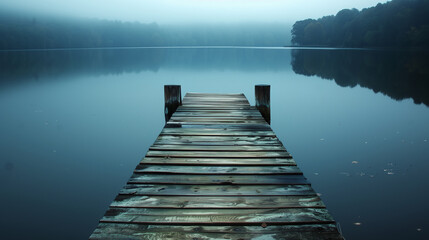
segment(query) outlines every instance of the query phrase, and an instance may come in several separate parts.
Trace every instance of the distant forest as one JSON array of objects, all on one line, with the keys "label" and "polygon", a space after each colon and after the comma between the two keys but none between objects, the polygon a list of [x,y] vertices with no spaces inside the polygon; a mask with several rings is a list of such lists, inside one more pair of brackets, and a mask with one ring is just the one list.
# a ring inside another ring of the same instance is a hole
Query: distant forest
[{"label": "distant forest", "polygon": [[359,11],[356,9],[345,9],[340,11],[334,16],[327,16],[317,19],[308,19],[296,22],[291,30],[292,36],[292,43],[296,45],[328,46],[335,47],[429,47],[429,0],[392,0],[392,1]]},{"label": "distant forest", "polygon": [[284,30],[286,26],[282,24],[230,24],[181,26],[181,25],[160,26],[156,23],[146,24],[135,22],[127,22],[90,19],[76,19],[38,15],[34,16],[22,13],[10,13],[0,10],[0,49],[42,49],[65,48],[88,48],[111,47],[138,47],[161,46],[226,46],[281,46],[289,44],[290,35]]}]

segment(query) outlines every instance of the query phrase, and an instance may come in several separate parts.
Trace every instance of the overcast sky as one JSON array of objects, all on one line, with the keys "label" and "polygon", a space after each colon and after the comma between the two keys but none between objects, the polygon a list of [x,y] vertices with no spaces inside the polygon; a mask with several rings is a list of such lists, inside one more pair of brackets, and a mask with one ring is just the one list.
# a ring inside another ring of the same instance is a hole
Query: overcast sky
[{"label": "overcast sky", "polygon": [[0,0],[0,8],[5,9],[17,9],[35,12],[45,12],[78,17],[85,17],[116,20],[148,22],[166,23],[233,22],[283,22],[288,23],[307,18],[317,18],[322,16],[335,14],[340,10],[346,8],[355,8],[360,9],[376,5],[379,2],[387,2],[378,0],[69,0],[65,1],[55,0]]}]

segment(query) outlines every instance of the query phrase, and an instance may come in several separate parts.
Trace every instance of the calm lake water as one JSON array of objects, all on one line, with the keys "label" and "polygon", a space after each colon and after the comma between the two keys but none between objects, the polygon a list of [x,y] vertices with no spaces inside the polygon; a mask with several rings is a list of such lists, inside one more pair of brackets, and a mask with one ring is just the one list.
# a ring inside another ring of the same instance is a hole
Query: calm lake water
[{"label": "calm lake water", "polygon": [[188,49],[126,49],[18,52],[0,52],[0,239],[87,239],[113,199],[131,175],[133,170],[163,128],[163,84],[181,84],[183,93],[192,92],[244,93],[253,105],[255,84],[271,84],[272,127],[325,203],[347,239],[429,239],[428,205],[429,185],[429,52],[301,49],[271,48],[192,48]]}]

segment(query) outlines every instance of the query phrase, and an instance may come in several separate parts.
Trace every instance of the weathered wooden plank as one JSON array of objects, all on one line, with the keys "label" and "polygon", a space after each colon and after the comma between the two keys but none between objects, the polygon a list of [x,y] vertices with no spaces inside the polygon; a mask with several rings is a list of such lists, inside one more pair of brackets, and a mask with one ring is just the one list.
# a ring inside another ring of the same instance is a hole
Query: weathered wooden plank
[{"label": "weathered wooden plank", "polygon": [[196,101],[188,100],[184,100],[183,103],[184,106],[201,105],[213,105],[224,106],[222,105],[229,106],[233,105],[236,106],[249,106],[249,103],[246,101],[237,100],[229,101],[207,101],[202,99],[200,100],[194,100]]},{"label": "weathered wooden plank", "polygon": [[226,106],[238,106],[236,107],[243,106],[249,106],[249,104],[245,102],[237,101],[225,101],[221,102],[211,101],[184,101],[183,104],[185,106],[192,106],[196,105],[201,106],[199,105],[211,106],[215,106],[219,107]]},{"label": "weathered wooden plank", "polygon": [[224,101],[231,102],[245,102],[249,104],[248,100],[244,97],[185,97],[184,100],[189,101],[207,101],[224,102]]},{"label": "weathered wooden plank", "polygon": [[205,113],[209,114],[232,113],[241,114],[239,113],[246,114],[260,114],[260,112],[254,107],[249,107],[249,109],[213,109],[212,107],[208,108],[201,108],[192,107],[180,106],[176,111],[176,113],[189,113],[187,114],[193,113],[197,114],[199,113],[203,114]]},{"label": "weathered wooden plank", "polygon": [[[184,128],[192,128],[194,125],[204,126],[209,129],[213,127],[220,125],[215,122],[167,122],[165,128],[175,128],[179,127]],[[246,125],[253,124],[253,125],[258,124],[262,125],[262,123],[260,122],[247,122],[243,123],[231,122],[226,122],[228,121],[221,123],[222,124],[227,124],[231,126],[236,126],[239,128]],[[254,130],[248,130],[251,131],[256,131]],[[267,122],[263,123],[266,124],[266,123]]]},{"label": "weathered wooden plank", "polygon": [[217,151],[215,152],[222,151],[229,151],[233,152],[237,151],[242,152],[266,152],[270,151],[274,152],[283,151],[287,150],[282,146],[275,146],[271,145],[263,146],[209,146],[187,145],[179,145],[153,144],[148,150],[155,151]]},{"label": "weathered wooden plank", "polygon": [[208,239],[228,239],[237,240],[252,239],[256,240],[269,239],[284,240],[289,239],[312,240],[342,240],[336,228],[335,224],[322,224],[300,225],[270,225],[265,227],[257,226],[202,226],[196,225],[192,226],[156,225],[132,224],[127,224],[100,223],[89,239],[96,240],[106,239],[125,240],[147,240],[170,239],[193,239],[197,240]]},{"label": "weathered wooden plank", "polygon": [[335,223],[325,208],[307,208],[267,209],[177,209],[136,208],[110,208],[99,222],[112,223],[116,222],[121,223],[159,224],[187,224],[192,225],[196,224],[201,225],[259,225],[263,224],[267,225],[290,224],[312,224]]},{"label": "weathered wooden plank", "polygon": [[168,124],[178,124],[183,125],[192,124],[203,125],[222,124],[263,124],[266,122],[263,120],[227,120],[209,120],[211,119],[203,120],[197,120],[197,121],[189,119],[188,121],[172,120],[168,121]]},{"label": "weathered wooden plank", "polygon": [[224,99],[233,99],[237,98],[242,99],[247,99],[244,95],[238,94],[240,95],[222,95],[198,94],[194,94],[190,95],[188,94],[184,96],[186,97],[184,98],[188,99],[199,98],[211,99],[215,99],[219,98]]},{"label": "weathered wooden plank", "polygon": [[173,115],[176,117],[197,118],[219,118],[223,119],[228,118],[235,118],[233,119],[240,118],[244,118],[251,117],[252,119],[261,118],[263,117],[258,113],[252,113],[254,112],[248,113],[242,113],[232,112],[228,113],[222,112],[212,112],[214,113],[206,112],[184,111],[180,111],[182,112],[177,112]]},{"label": "weathered wooden plank", "polygon": [[[261,124],[226,124],[214,123],[208,126],[206,125],[193,124],[195,125],[185,125],[181,126],[176,124],[174,125],[169,126],[166,128],[181,128],[185,130],[190,128],[195,129],[199,129],[205,131],[213,131],[217,130],[228,131],[273,131],[267,123]],[[269,136],[275,138],[277,138],[274,136]],[[197,131],[195,130],[190,130],[193,131]]]},{"label": "weathered wooden plank", "polygon": [[300,196],[305,195],[314,196],[316,194],[309,184],[298,185],[296,184],[290,185],[286,184],[278,185],[202,185],[198,183],[191,185],[183,185],[175,184],[177,185],[139,184],[127,184],[120,192],[120,194],[129,195],[161,196],[291,196],[295,195]]},{"label": "weathered wooden plank", "polygon": [[189,118],[172,118],[167,122],[170,123],[174,123],[176,124],[180,123],[184,123],[206,125],[201,123],[210,123],[211,125],[218,124],[227,124],[234,125],[238,123],[241,124],[265,124],[265,123],[264,119],[260,118],[210,118],[212,117],[204,118],[196,118],[193,117]]},{"label": "weathered wooden plank", "polygon": [[237,106],[231,104],[229,105],[216,106],[214,105],[206,105],[194,104],[192,105],[180,106],[181,111],[186,110],[196,110],[196,109],[208,111],[215,110],[221,110],[226,111],[224,110],[238,111],[257,110],[257,108],[253,106],[245,106],[247,105]]},{"label": "weathered wooden plank", "polygon": [[245,98],[245,95],[242,93],[191,93],[187,92],[185,96],[186,98],[191,97],[209,97],[214,98],[218,97],[223,98]]},{"label": "weathered wooden plank", "polygon": [[171,165],[198,165],[205,166],[203,165],[212,166],[294,166],[296,165],[295,161],[291,158],[267,158],[263,159],[253,158],[238,158],[240,159],[234,158],[182,158],[160,157],[146,157],[140,162],[143,164]]},{"label": "weathered wooden plank", "polygon": [[169,139],[159,139],[155,141],[154,145],[185,145],[194,146],[192,145],[199,146],[282,146],[282,143],[280,141],[272,140],[260,140],[262,141],[252,140],[251,138],[240,140],[235,140],[231,137],[227,138],[219,139],[197,139],[194,137],[189,137],[189,139],[176,139],[172,138],[178,136],[164,136],[167,137],[173,137]]},{"label": "weathered wooden plank", "polygon": [[186,94],[185,97],[188,98],[198,98],[202,97],[207,98],[240,98],[247,99],[244,94],[209,94],[201,93],[199,94]]},{"label": "weathered wooden plank", "polygon": [[221,121],[228,120],[262,120],[264,119],[260,116],[241,116],[235,117],[231,116],[217,117],[212,116],[206,117],[197,116],[189,117],[179,117],[175,115],[174,114],[172,118],[171,116],[171,120],[180,121],[185,121],[183,122],[190,121],[215,121],[221,123]]},{"label": "weathered wooden plank", "polygon": [[110,207],[135,208],[163,208],[194,209],[198,208],[213,209],[252,209],[285,208],[326,208],[318,196],[179,196],[175,197],[167,196],[144,196],[122,195],[118,195],[110,206]]},{"label": "weathered wooden plank", "polygon": [[275,134],[271,131],[249,131],[237,129],[203,129],[181,128],[164,128],[161,133],[160,135],[184,136],[273,136],[274,138]]},{"label": "weathered wooden plank", "polygon": [[256,142],[262,142],[277,143],[281,143],[277,137],[269,136],[171,136],[161,135],[157,137],[156,141],[175,142],[195,143],[198,142],[214,142],[237,141],[242,141],[251,143]]},{"label": "weathered wooden plank", "polygon": [[246,151],[248,152],[219,151],[215,152],[205,151],[153,151],[151,150],[147,152],[147,157],[176,157],[199,158],[291,158],[292,156],[287,152],[281,152],[283,151],[275,152],[252,152]]},{"label": "weathered wooden plank", "polygon": [[243,94],[216,94],[188,93],[154,144],[149,150],[146,156],[136,168],[128,183],[120,192],[96,230],[90,239],[262,239],[342,239],[325,207],[297,166],[295,162],[272,131],[270,127],[256,108],[251,106]]},{"label": "weathered wooden plank", "polygon": [[255,107],[249,105],[244,103],[239,103],[241,104],[231,102],[231,103],[224,102],[223,104],[211,102],[196,102],[192,103],[188,102],[185,102],[181,109],[181,112],[186,111],[196,110],[197,109],[207,111],[217,110],[230,111],[251,111],[255,110]]},{"label": "weathered wooden plank", "polygon": [[232,174],[239,175],[263,175],[298,174],[302,174],[302,173],[297,166],[183,166],[175,165],[171,166],[159,165],[139,164],[136,168],[134,172],[138,173],[179,174],[194,174],[201,175],[205,174],[228,175]]},{"label": "weathered wooden plank", "polygon": [[244,94],[242,93],[191,93],[187,92],[185,96],[186,98],[199,97],[205,97],[218,98],[216,97],[225,98],[246,98]]},{"label": "weathered wooden plank", "polygon": [[216,98],[243,98],[247,99],[243,93],[224,94],[222,93],[188,93],[184,96],[187,98],[199,97]]},{"label": "weathered wooden plank", "polygon": [[250,175],[200,175],[178,174],[171,175],[163,174],[146,174],[134,173],[127,183],[132,184],[175,184],[192,185],[196,184],[219,185],[230,185],[234,184],[245,185],[278,185],[291,184],[289,185],[298,184],[309,184],[305,177],[302,175],[258,175],[257,177]]},{"label": "weathered wooden plank", "polygon": [[211,110],[215,109],[220,110],[236,110],[234,111],[241,110],[253,110],[253,107],[245,105],[245,104],[240,105],[236,104],[212,104],[200,103],[197,103],[193,104],[188,104],[184,105],[184,107],[194,109],[207,110]]},{"label": "weathered wooden plank", "polygon": [[240,110],[230,109],[224,109],[220,110],[212,109],[198,109],[192,108],[184,109],[182,108],[177,112],[180,116],[180,114],[185,115],[206,114],[211,114],[209,115],[218,114],[227,114],[246,115],[253,115],[258,116],[258,113],[260,116],[260,112],[259,112],[255,109]]},{"label": "weathered wooden plank", "polygon": [[224,98],[218,97],[213,98],[203,97],[188,97],[184,98],[184,101],[193,102],[203,101],[208,102],[221,102],[219,103],[226,102],[232,102],[247,103],[249,106],[249,103],[247,99],[242,97],[233,98],[229,98],[223,97]]},{"label": "weathered wooden plank", "polygon": [[201,95],[206,96],[244,96],[244,93],[227,93],[221,92],[223,93],[218,93],[208,92],[210,93],[202,92],[188,92],[187,91],[186,96],[190,97],[193,96]]},{"label": "weathered wooden plank", "polygon": [[277,138],[267,137],[253,137],[241,136],[237,137],[225,136],[167,136],[159,136],[154,144],[162,144],[175,145],[173,144],[182,145],[189,145],[212,146],[263,146],[267,145],[274,146],[281,146],[282,144]]},{"label": "weathered wooden plank", "polygon": [[262,116],[257,113],[250,112],[250,113],[224,112],[207,112],[187,111],[179,111],[181,112],[176,112],[174,116],[176,117],[185,118],[219,118],[221,119],[230,118],[234,119],[239,118],[244,118],[255,119],[262,118]]},{"label": "weathered wooden plank", "polygon": [[250,106],[250,105],[247,99],[243,98],[211,98],[197,97],[194,97],[190,98],[184,98],[184,101],[191,103],[206,102],[214,102],[222,104],[223,103],[235,103],[244,104]]},{"label": "weathered wooden plank", "polygon": [[156,145],[178,145],[199,146],[281,146],[283,145],[279,142],[273,141],[252,141],[254,142],[246,141],[197,141],[193,142],[189,141],[190,142],[182,141],[175,141],[159,140],[154,143]]},{"label": "weathered wooden plank", "polygon": [[230,106],[225,105],[221,106],[211,105],[193,105],[183,106],[183,105],[178,108],[179,109],[183,111],[184,110],[197,110],[195,109],[204,110],[246,110],[253,110],[257,109],[253,106],[248,106],[242,105],[244,106],[240,106],[228,105]]},{"label": "weathered wooden plank", "polygon": [[[195,130],[189,130],[191,131],[195,131],[199,128],[200,131],[217,131],[215,130],[222,131],[251,131],[249,132],[256,131],[268,131],[272,132],[272,130],[269,126],[269,125],[265,123],[263,124],[257,123],[259,124],[239,124],[241,125],[231,124],[215,123],[210,126],[202,125],[197,124],[193,126],[182,126],[178,125],[169,127],[167,128],[175,128],[175,130],[180,131],[187,131],[189,127],[190,128]],[[169,131],[174,131],[174,129],[169,129]],[[274,137],[276,136],[271,136]]]},{"label": "weathered wooden plank", "polygon": [[184,104],[182,105],[189,107],[195,106],[218,107],[229,107],[233,106],[238,107],[248,107],[249,105],[248,103],[240,102],[218,102],[202,101],[198,101],[192,102],[186,101],[182,103]]}]

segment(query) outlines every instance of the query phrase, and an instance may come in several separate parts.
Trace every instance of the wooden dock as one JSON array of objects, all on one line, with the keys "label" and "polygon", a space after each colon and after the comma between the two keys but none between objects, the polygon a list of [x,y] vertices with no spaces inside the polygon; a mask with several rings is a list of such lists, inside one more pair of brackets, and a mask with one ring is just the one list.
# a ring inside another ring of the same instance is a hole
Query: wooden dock
[{"label": "wooden dock", "polygon": [[[166,91],[166,125],[143,159],[136,168],[130,179],[112,203],[89,239],[259,239],[343,239],[325,206],[283,145],[276,136],[258,109],[250,105],[244,94],[217,94],[187,93],[182,102],[180,91],[171,98]],[[175,98],[176,107],[170,108],[171,100]]]}]

